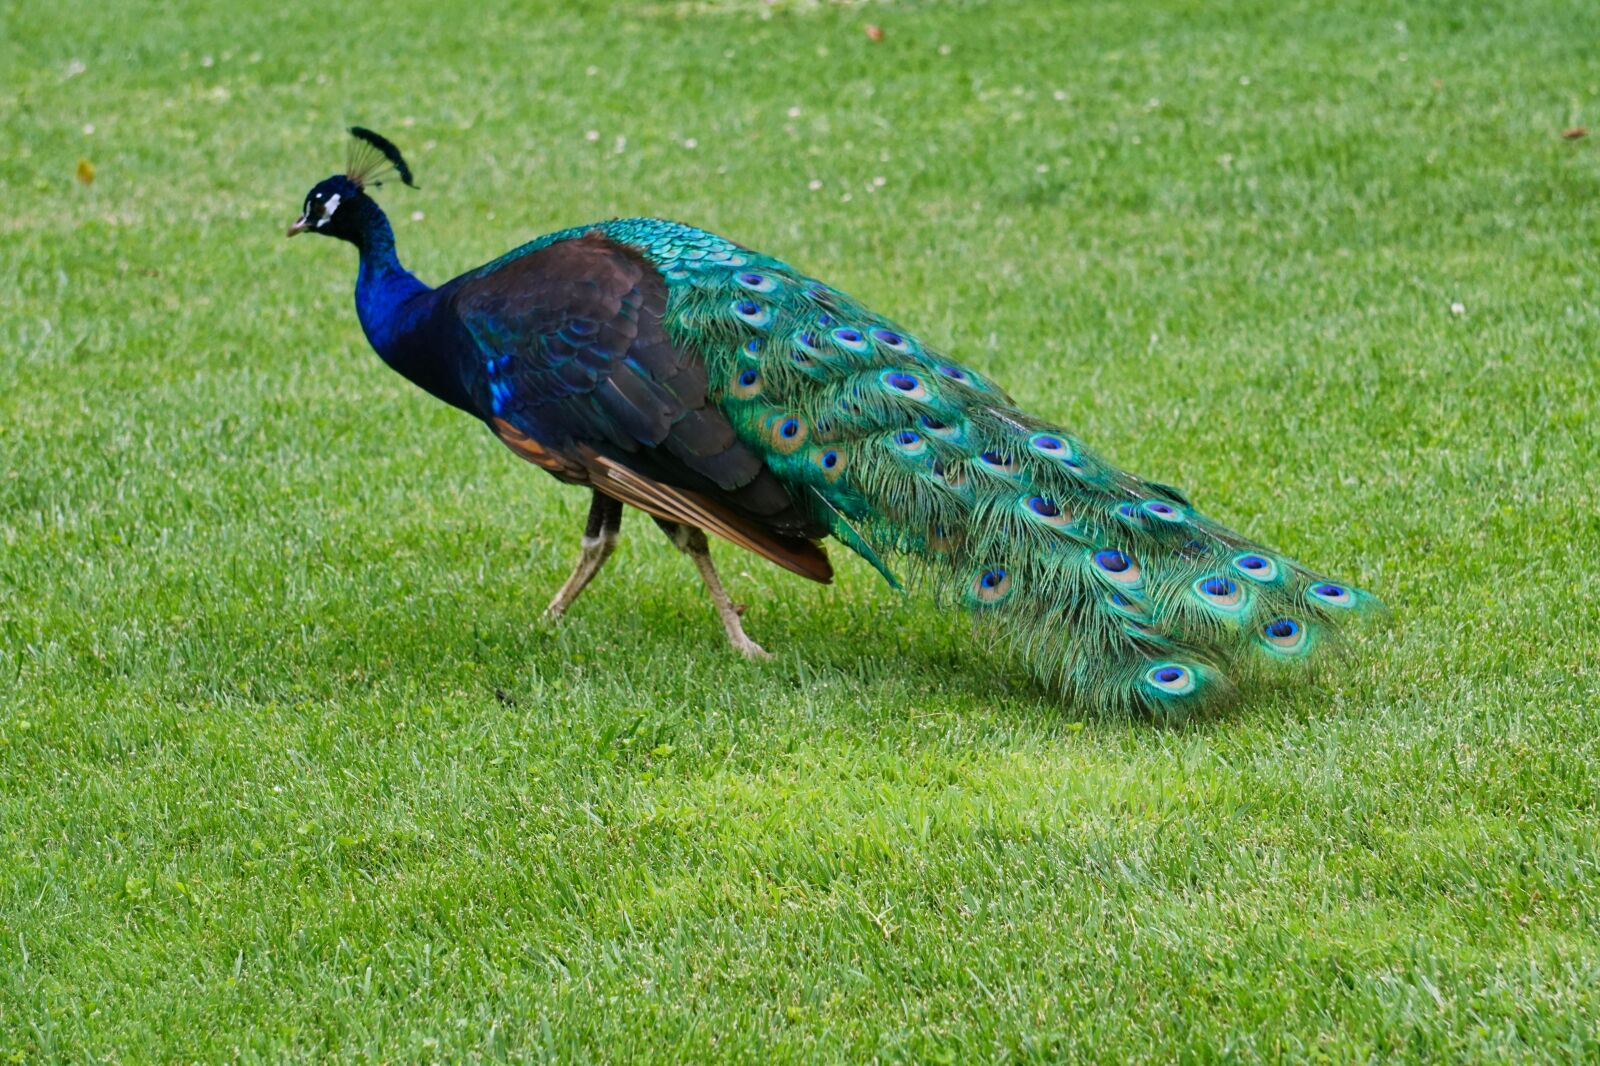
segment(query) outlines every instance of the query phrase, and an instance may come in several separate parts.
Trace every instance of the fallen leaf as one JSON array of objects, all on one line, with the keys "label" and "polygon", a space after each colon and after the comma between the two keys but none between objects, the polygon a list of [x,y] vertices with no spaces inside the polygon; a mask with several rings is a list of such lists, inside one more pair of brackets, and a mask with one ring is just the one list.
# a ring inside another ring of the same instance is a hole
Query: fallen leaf
[{"label": "fallen leaf", "polygon": [[1586,136],[1588,131],[1585,127],[1575,126],[1563,130],[1561,136],[1566,139],[1571,140],[1581,139]]},{"label": "fallen leaf", "polygon": [[93,183],[95,176],[95,169],[91,162],[81,157],[76,164],[76,178],[82,184],[87,186]]},{"label": "fallen leaf", "polygon": [[882,28],[875,24],[867,24],[865,28],[865,33],[869,40],[875,43],[881,42],[884,38],[884,32]]}]

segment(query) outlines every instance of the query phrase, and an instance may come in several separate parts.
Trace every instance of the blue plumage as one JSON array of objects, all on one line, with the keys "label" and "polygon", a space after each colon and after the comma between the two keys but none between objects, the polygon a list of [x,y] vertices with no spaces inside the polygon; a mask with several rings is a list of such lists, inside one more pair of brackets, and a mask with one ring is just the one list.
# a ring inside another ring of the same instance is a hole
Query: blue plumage
[{"label": "blue plumage", "polygon": [[625,503],[648,513],[694,561],[733,646],[747,655],[765,654],[748,636],[709,559],[703,529],[816,581],[832,577],[820,540],[833,536],[898,585],[894,559],[945,602],[963,606],[1016,640],[1041,675],[1094,706],[1172,713],[1228,692],[1226,667],[1252,656],[1268,662],[1302,658],[1324,643],[1332,628],[1374,602],[1362,592],[1319,576],[1206,517],[1178,490],[1113,467],[1065,430],[1018,408],[999,386],[843,294],[781,262],[692,227],[657,219],[621,219],[549,234],[433,289],[401,267],[387,220],[365,189],[384,168],[412,177],[397,148],[369,131],[358,131],[363,153],[349,171],[316,185],[291,233],[312,232],[352,242],[361,252],[355,299],[363,330],[384,361],[433,395],[480,418],[515,453],[594,495],[579,562],[547,613],[564,612],[609,556]]}]

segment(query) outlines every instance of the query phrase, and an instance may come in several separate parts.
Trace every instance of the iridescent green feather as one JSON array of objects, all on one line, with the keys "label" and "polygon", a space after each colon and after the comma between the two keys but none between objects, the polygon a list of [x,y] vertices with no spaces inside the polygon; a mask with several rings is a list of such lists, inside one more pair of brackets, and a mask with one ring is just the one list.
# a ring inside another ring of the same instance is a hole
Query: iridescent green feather
[{"label": "iridescent green feather", "polygon": [[714,397],[738,433],[840,539],[894,581],[894,559],[945,602],[961,605],[1010,635],[1042,678],[1105,710],[1177,712],[1217,696],[1229,687],[1221,668],[1245,655],[1277,660],[1304,658],[1336,624],[1373,604],[1366,594],[1320,577],[1197,513],[1177,490],[1121,472],[1062,430],[1019,409],[999,387],[847,297],[782,263],[693,228],[659,220],[633,219],[601,224],[607,235],[637,248],[661,269],[669,284],[668,329],[704,357]]}]

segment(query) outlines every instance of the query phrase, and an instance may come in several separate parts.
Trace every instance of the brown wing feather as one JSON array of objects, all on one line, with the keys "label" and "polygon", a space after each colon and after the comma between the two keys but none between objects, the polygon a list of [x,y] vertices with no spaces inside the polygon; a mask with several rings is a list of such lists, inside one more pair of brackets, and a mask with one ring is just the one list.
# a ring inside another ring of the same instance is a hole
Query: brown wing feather
[{"label": "brown wing feather", "polygon": [[500,418],[490,422],[498,437],[514,452],[565,480],[586,484],[601,492],[662,519],[697,527],[753,552],[798,575],[823,584],[831,583],[833,572],[825,551],[817,543],[801,537],[787,536],[766,529],[712,499],[694,491],[667,485],[585,447],[574,453],[557,454],[540,446],[536,441]]},{"label": "brown wing feather", "polygon": [[493,418],[490,425],[499,439],[518,455],[544,469],[564,481],[587,484],[587,473],[583,466],[569,456],[546,448],[533,438],[502,419]]}]

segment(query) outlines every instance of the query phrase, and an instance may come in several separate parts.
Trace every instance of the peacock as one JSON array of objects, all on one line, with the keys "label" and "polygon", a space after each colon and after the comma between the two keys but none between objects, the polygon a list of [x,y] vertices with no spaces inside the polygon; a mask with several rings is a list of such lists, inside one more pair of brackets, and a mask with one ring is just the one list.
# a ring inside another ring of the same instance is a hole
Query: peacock
[{"label": "peacock", "polygon": [[1122,471],[1065,430],[1020,408],[998,384],[841,292],[780,261],[693,226],[655,218],[616,219],[549,233],[433,289],[400,265],[392,227],[371,193],[391,176],[415,188],[410,168],[391,140],[355,126],[346,170],[313,186],[288,234],[313,233],[354,243],[360,255],[354,298],[361,328],[381,359],[424,391],[480,420],[513,453],[592,495],[576,564],[545,611],[553,619],[567,611],[613,554],[625,504],[646,512],[695,566],[733,650],[764,658],[712,563],[707,532],[815,582],[833,579],[823,540],[831,536],[864,559],[895,589],[912,582],[1010,638],[1040,680],[1090,709],[1171,717],[1230,691],[1229,672],[1256,662],[1305,660],[1347,621],[1378,606],[1370,594],[1314,572],[1202,515],[1180,489]]}]

